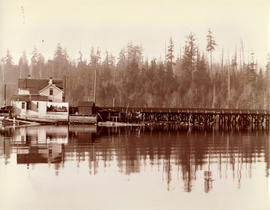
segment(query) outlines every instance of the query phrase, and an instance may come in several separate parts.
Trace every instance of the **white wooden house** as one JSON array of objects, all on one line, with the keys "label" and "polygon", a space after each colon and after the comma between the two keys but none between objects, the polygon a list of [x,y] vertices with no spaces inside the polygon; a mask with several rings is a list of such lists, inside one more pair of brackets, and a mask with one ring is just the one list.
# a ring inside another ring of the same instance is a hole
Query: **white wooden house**
[{"label": "white wooden house", "polygon": [[18,94],[13,96],[12,100],[12,104],[14,108],[15,115],[19,118],[37,121],[51,122],[64,121],[68,121],[68,111],[69,107],[68,103],[63,102],[64,97],[63,84],[62,80],[42,79],[34,79],[28,78],[26,79],[19,79],[18,84]]},{"label": "white wooden house", "polygon": [[39,93],[41,95],[47,96],[49,100],[49,101],[54,102],[63,102],[64,95],[63,88],[62,90],[61,86],[56,86],[58,85],[54,84],[52,80],[50,79],[47,86],[40,90]]},{"label": "white wooden house", "polygon": [[64,100],[63,82],[60,80],[53,80],[52,78],[48,79],[34,79],[28,78],[26,79],[19,79],[18,82],[18,95],[40,95],[47,96],[50,102],[63,102]]}]

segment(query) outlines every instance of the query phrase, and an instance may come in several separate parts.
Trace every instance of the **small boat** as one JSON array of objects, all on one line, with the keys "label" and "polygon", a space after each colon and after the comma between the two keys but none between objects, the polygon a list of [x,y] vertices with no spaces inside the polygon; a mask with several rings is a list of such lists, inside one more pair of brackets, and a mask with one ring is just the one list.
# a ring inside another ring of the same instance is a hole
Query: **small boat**
[{"label": "small boat", "polygon": [[74,124],[96,124],[97,122],[97,116],[95,115],[70,115],[69,118],[69,123]]},{"label": "small boat", "polygon": [[13,120],[6,117],[4,117],[0,122],[1,126],[4,127],[16,125],[16,122]]},{"label": "small boat", "polygon": [[39,117],[35,117],[31,116],[27,117],[23,116],[16,116],[16,119],[20,121],[30,122],[37,123],[51,124],[64,123],[64,124],[67,123],[67,120],[63,119],[58,119],[57,117],[53,118]]},{"label": "small boat", "polygon": [[98,126],[107,127],[121,127],[136,126],[144,126],[144,124],[127,123],[122,122],[106,121],[104,122],[98,122]]}]

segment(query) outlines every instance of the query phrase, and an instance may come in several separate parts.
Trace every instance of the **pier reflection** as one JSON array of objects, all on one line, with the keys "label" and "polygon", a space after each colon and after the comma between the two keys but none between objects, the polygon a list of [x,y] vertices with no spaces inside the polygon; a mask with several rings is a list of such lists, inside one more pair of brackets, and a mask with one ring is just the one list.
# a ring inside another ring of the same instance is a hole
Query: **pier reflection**
[{"label": "pier reflection", "polygon": [[[223,179],[233,179],[239,189],[241,186],[241,180],[243,176],[251,178],[254,170],[254,165],[263,164],[265,175],[268,178],[270,169],[270,152],[269,137],[267,131],[252,132],[246,131],[237,132],[191,131],[178,129],[174,127],[163,127],[155,128],[151,127],[115,128],[98,128],[94,126],[39,126],[37,127],[29,127],[10,130],[0,135],[0,160],[5,164],[13,163],[12,155],[16,156],[16,164],[24,164],[28,167],[35,164],[46,164],[55,166],[56,175],[61,174],[61,169],[74,166],[80,168],[81,164],[87,164],[90,174],[98,175],[99,171],[108,168],[114,167],[122,174],[127,176],[138,173],[143,173],[149,169],[162,172],[161,180],[165,181],[168,191],[177,185],[182,185],[184,191],[191,192],[196,182],[201,182],[200,186],[206,194],[211,191],[215,186],[216,182]],[[66,165],[67,162],[72,164]]]}]

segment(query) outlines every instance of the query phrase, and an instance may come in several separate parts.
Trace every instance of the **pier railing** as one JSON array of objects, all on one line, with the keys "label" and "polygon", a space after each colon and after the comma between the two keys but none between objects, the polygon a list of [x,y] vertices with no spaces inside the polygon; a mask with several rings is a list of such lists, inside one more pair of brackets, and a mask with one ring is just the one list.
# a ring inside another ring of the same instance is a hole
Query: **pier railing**
[{"label": "pier railing", "polygon": [[187,113],[210,113],[217,114],[221,113],[226,114],[270,114],[270,110],[264,109],[227,109],[221,108],[223,109],[203,108],[168,108],[148,107],[101,107],[98,109],[102,110],[122,112],[135,112],[148,113],[146,112],[155,113],[153,112],[160,113]]}]

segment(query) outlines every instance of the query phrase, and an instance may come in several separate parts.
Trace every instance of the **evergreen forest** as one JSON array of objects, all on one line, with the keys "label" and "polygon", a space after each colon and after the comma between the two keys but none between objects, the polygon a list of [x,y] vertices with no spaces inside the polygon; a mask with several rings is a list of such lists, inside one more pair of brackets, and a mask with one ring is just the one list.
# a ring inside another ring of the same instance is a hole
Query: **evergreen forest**
[{"label": "evergreen forest", "polygon": [[17,94],[18,78],[27,78],[29,74],[33,78],[45,78],[62,79],[64,84],[65,100],[72,106],[77,106],[79,101],[96,101],[97,106],[151,107],[168,107],[218,108],[247,109],[266,109],[269,101],[269,76],[270,58],[265,64],[263,68],[259,68],[254,61],[256,56],[248,52],[251,58],[249,62],[245,61],[243,47],[230,56],[223,55],[218,59],[212,59],[217,45],[213,34],[210,29],[206,35],[207,45],[203,49],[199,48],[195,34],[191,33],[186,36],[185,43],[179,56],[175,51],[174,41],[171,37],[167,44],[165,58],[154,58],[150,60],[143,55],[143,47],[130,42],[115,56],[108,52],[104,52],[102,57],[99,49],[90,48],[90,54],[86,60],[80,51],[77,60],[71,59],[61,44],[57,45],[53,58],[46,61],[44,57],[35,47],[29,60],[24,52],[16,65],[13,60],[12,54],[8,49],[6,56],[1,59],[0,72],[0,96],[3,106],[4,94],[6,88],[6,102],[10,103],[12,95]]}]

